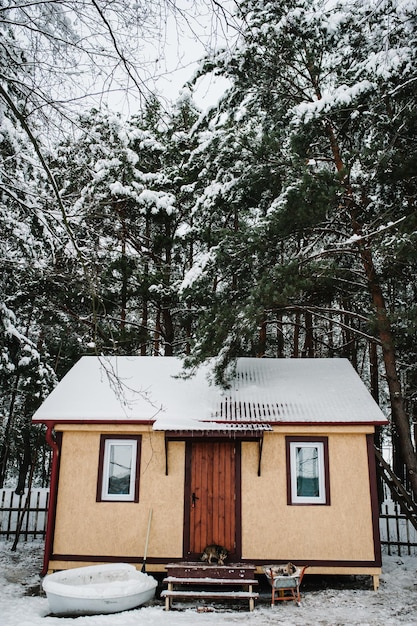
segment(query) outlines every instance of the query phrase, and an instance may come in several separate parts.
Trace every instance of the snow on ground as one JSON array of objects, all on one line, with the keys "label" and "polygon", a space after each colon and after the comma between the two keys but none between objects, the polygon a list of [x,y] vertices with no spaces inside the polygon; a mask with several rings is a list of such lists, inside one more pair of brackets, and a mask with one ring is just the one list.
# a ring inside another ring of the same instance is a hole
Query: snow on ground
[{"label": "snow on ground", "polygon": [[292,602],[277,604],[273,609],[269,604],[270,595],[267,588],[262,588],[260,600],[252,614],[247,610],[246,603],[235,606],[216,604],[211,612],[198,612],[196,604],[176,604],[181,609],[165,613],[161,600],[157,598],[152,605],[117,614],[65,618],[51,617],[47,600],[40,588],[39,572],[42,565],[43,543],[19,543],[16,552],[11,552],[12,542],[1,542],[0,547],[0,625],[5,626],[201,626],[231,626],[238,623],[244,626],[307,626],[378,626],[417,625],[417,556],[411,557],[384,556],[380,589],[376,592],[372,591],[369,577],[328,577],[321,579],[304,577],[302,604],[299,608]]}]

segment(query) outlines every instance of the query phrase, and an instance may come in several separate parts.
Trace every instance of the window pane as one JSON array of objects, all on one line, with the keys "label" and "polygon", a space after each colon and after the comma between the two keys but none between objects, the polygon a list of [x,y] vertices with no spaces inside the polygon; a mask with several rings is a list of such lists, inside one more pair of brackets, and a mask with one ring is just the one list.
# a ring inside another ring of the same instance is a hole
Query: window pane
[{"label": "window pane", "polygon": [[109,462],[108,491],[109,494],[129,494],[130,492],[132,464],[132,445],[112,444],[110,448]]},{"label": "window pane", "polygon": [[328,467],[327,439],[318,437],[312,440],[302,437],[292,441],[290,437],[286,437],[287,453],[289,457],[289,474],[287,478],[287,498],[288,504],[330,504],[329,492],[327,483]]},{"label": "window pane", "polygon": [[102,501],[139,502],[139,483],[141,439],[141,435],[114,436],[100,435],[100,444],[98,477],[96,501]]},{"label": "window pane", "polygon": [[297,488],[297,496],[302,497],[317,497],[320,495],[319,476],[319,468],[318,451],[317,447],[296,447],[296,466]]}]

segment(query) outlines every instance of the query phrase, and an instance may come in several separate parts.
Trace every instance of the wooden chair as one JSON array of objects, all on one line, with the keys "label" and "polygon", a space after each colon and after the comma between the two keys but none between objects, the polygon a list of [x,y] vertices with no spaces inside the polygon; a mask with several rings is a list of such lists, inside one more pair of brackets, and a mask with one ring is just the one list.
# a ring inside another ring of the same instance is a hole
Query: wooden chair
[{"label": "wooden chair", "polygon": [[267,577],[272,589],[271,606],[274,606],[276,601],[284,601],[293,600],[299,607],[301,602],[300,589],[301,583],[305,572],[308,566],[298,568],[294,574],[289,576],[277,574],[276,571],[280,566],[263,566],[263,571]]}]

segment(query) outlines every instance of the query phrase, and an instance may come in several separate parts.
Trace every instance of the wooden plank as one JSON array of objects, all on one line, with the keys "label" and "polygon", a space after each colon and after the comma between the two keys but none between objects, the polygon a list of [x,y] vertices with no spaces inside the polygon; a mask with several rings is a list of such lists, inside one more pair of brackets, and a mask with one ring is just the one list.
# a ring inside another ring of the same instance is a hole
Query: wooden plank
[{"label": "wooden plank", "polygon": [[201,513],[204,506],[203,497],[202,493],[204,489],[202,485],[203,474],[204,474],[202,467],[204,460],[201,456],[196,455],[193,446],[191,462],[191,494],[190,525],[190,548],[191,552],[200,552],[202,531],[201,524],[202,524]]},{"label": "wooden plank", "polygon": [[206,532],[201,545],[202,551],[206,545],[213,542],[213,488],[214,456],[214,450],[213,446],[206,443],[202,444],[204,453],[204,457],[206,460],[206,467],[205,465],[206,472],[203,480],[205,487],[204,501],[205,503],[205,510],[201,512],[204,518]]},{"label": "wooden plank", "polygon": [[13,506],[13,500],[14,494],[10,492],[9,495],[9,508],[7,509],[9,512],[7,523],[7,532],[6,536],[7,540],[9,538],[9,534],[11,529],[12,513],[14,511]]},{"label": "wooden plank", "polygon": [[175,584],[216,585],[257,585],[258,583],[257,579],[227,578],[211,578],[203,577],[199,578],[195,577],[191,577],[187,578],[181,577],[167,576],[163,581],[163,583],[170,584]]},{"label": "wooden plank", "polygon": [[219,538],[222,538],[222,545],[230,547],[227,539],[228,535],[227,531],[228,521],[231,517],[228,510],[228,502],[230,491],[230,485],[226,479],[226,469],[231,463],[230,456],[233,449],[233,445],[231,445],[222,448],[220,459],[218,475],[219,490],[218,503],[218,526]]},{"label": "wooden plank", "polygon": [[234,444],[230,446],[228,457],[228,462],[225,463],[225,468],[224,481],[226,486],[225,499],[225,544],[227,548],[231,553],[235,553],[236,545],[236,474],[235,469],[236,449],[236,445]]},{"label": "wooden plank", "polygon": [[235,473],[234,469],[235,461],[235,443],[230,441],[224,442],[211,442],[193,442],[192,447],[190,495],[194,493],[197,499],[191,504],[190,513],[190,526],[189,553],[194,554],[201,554],[207,544],[214,543],[222,545],[233,552],[235,546],[236,523],[235,502]]},{"label": "wooden plank", "polygon": [[[40,489],[38,490],[32,490],[32,497],[26,510],[21,529],[21,537],[26,541],[31,537],[45,536],[49,494],[46,490]],[[7,539],[15,537],[19,516],[22,514],[27,494],[19,496],[9,489],[1,489],[0,506],[0,537]]]},{"label": "wooden plank", "polygon": [[211,483],[212,483],[211,504],[211,535],[212,539],[207,538],[209,542],[224,545],[224,532],[223,534],[224,522],[220,519],[221,513],[221,498],[224,497],[224,490],[225,486],[221,484],[220,477],[224,460],[224,449],[219,443],[215,443],[212,450]]},{"label": "wooden plank", "polygon": [[[160,596],[165,599],[165,609],[170,610],[173,598],[192,598],[220,600],[227,599],[240,600],[245,599],[249,601],[249,610],[253,612],[255,599],[259,597],[258,593],[253,591],[253,585],[259,584],[254,576],[255,564],[237,564],[229,566],[209,566],[198,563],[172,563],[165,565],[168,575],[163,582],[168,585],[168,589],[163,591]],[[211,591],[203,588],[213,586]],[[191,586],[200,587],[197,589],[190,589]],[[241,589],[231,589],[232,585]],[[225,586],[229,588],[225,591]]]},{"label": "wooden plank", "polygon": [[35,513],[32,519],[33,519],[33,524],[34,528],[33,529],[34,533],[34,537],[36,537],[37,530],[38,526],[39,515],[40,505],[40,492],[38,491],[36,495],[36,502]]},{"label": "wooden plank", "polygon": [[256,599],[260,597],[258,592],[237,591],[211,591],[189,590],[163,590],[161,593],[161,597],[192,598],[216,598],[221,599],[225,598],[236,599],[248,599],[252,598]]},{"label": "wooden plank", "polygon": [[209,508],[210,504],[209,500],[210,496],[209,489],[209,477],[208,473],[210,468],[210,461],[207,447],[203,445],[198,445],[196,452],[198,453],[196,457],[197,463],[200,457],[201,459],[201,471],[200,484],[201,488],[199,490],[200,498],[200,502],[198,502],[201,519],[201,533],[199,542],[197,545],[197,551],[201,553],[207,543],[207,536],[210,532],[208,515],[209,517]]},{"label": "wooden plank", "polygon": [[381,452],[375,447],[374,449],[377,462],[377,467],[382,478],[391,490],[391,494],[394,501],[398,502],[402,510],[417,531],[417,504],[413,499],[411,494],[407,492],[406,488],[395,474],[389,465],[384,459]]},{"label": "wooden plank", "polygon": [[174,576],[178,578],[203,578],[203,577],[220,579],[233,578],[237,578],[243,582],[248,579],[254,579],[256,567],[254,564],[233,564],[221,566],[215,565],[207,565],[203,563],[168,563],[165,567],[169,576]]}]

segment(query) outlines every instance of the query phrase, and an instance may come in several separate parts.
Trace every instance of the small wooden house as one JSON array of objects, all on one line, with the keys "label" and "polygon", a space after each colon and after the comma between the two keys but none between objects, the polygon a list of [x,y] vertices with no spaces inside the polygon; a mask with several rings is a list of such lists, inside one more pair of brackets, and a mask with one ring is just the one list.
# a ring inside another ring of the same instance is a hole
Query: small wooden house
[{"label": "small wooden house", "polygon": [[150,513],[152,509],[146,571],[162,572],[168,562],[198,560],[206,544],[217,543],[229,549],[229,562],[255,563],[261,573],[262,564],[287,561],[310,566],[309,573],[371,575],[377,588],[381,566],[373,430],[387,421],[350,363],[344,359],[238,359],[229,390],[208,383],[208,367],[201,367],[192,378],[181,377],[182,363],[175,357],[81,357],[36,412],[32,421],[47,425],[47,438],[54,451],[44,571],[51,571],[95,563],[121,561],[142,565]]}]

